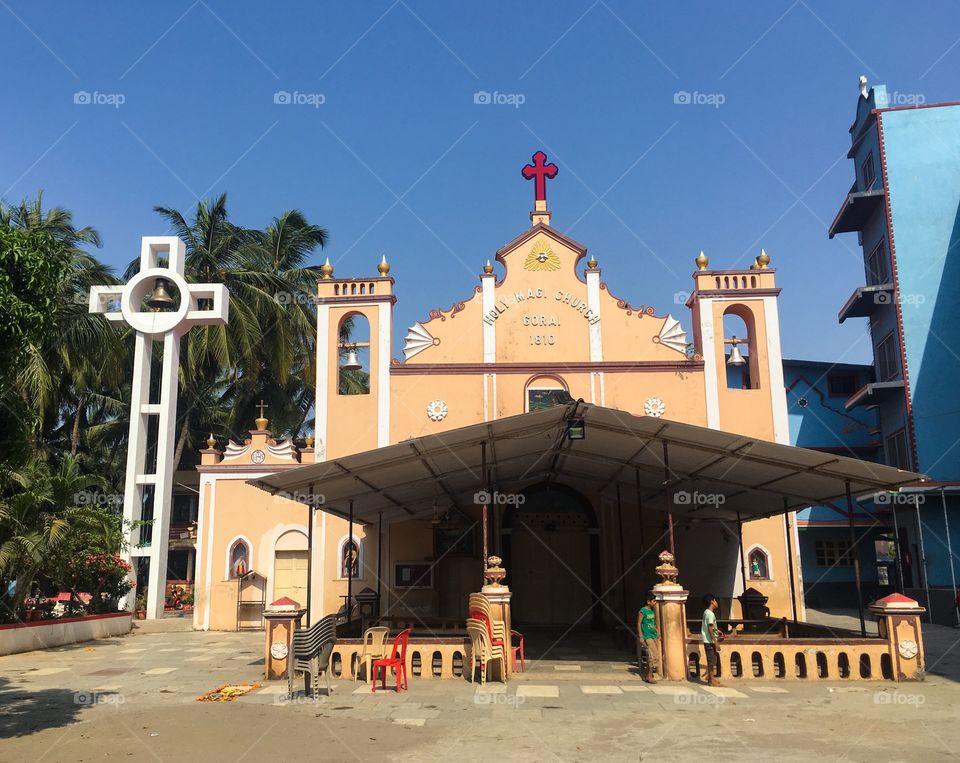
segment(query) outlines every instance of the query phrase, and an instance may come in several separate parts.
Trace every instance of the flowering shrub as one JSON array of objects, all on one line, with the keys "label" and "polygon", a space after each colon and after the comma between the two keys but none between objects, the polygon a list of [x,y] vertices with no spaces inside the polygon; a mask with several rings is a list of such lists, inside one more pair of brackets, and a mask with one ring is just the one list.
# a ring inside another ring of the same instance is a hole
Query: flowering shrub
[{"label": "flowering shrub", "polygon": [[63,584],[75,593],[83,592],[92,595],[86,609],[91,613],[116,611],[118,600],[131,591],[135,584],[129,580],[130,565],[117,554],[90,553],[75,559],[68,559],[65,566]]}]

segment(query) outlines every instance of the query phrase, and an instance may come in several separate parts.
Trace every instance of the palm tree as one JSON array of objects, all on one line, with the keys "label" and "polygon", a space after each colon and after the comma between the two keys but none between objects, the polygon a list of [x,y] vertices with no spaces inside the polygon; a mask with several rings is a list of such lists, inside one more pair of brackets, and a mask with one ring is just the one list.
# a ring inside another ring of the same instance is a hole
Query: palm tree
[{"label": "palm tree", "polygon": [[[199,201],[191,222],[173,208],[154,208],[186,244],[186,277],[188,281],[224,283],[230,294],[230,322],[224,326],[195,327],[186,337],[181,372],[179,423],[175,460],[179,464],[187,447],[194,447],[212,431],[241,432],[249,426],[255,401],[263,397],[269,403],[275,432],[299,428],[312,402],[314,382],[315,308],[313,301],[318,270],[305,264],[315,249],[327,244],[327,230],[309,223],[301,212],[292,209],[278,217],[263,231],[246,229],[229,222],[225,193],[210,201]],[[133,262],[126,275],[132,275],[137,265]]]}]

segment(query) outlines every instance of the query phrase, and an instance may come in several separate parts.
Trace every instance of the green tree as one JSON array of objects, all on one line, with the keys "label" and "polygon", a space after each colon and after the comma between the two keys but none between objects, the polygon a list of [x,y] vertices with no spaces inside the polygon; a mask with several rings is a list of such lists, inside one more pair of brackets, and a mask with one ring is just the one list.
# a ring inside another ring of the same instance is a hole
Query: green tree
[{"label": "green tree", "polygon": [[[67,455],[55,471],[43,460],[34,459],[23,470],[5,470],[0,476],[0,587],[0,615],[8,619],[20,619],[25,601],[39,575],[56,567],[59,552],[70,536],[72,528],[68,512],[83,500],[83,496],[102,486],[103,481],[94,475],[84,474],[75,458]],[[16,582],[12,595],[9,590],[10,581]]]}]

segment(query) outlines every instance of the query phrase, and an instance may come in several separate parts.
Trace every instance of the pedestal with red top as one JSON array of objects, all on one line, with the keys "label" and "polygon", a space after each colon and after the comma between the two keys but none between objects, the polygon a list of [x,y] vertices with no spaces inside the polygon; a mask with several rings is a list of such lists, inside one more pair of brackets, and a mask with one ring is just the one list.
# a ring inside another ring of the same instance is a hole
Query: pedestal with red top
[{"label": "pedestal with red top", "polygon": [[287,677],[289,656],[292,650],[294,632],[299,628],[300,621],[305,611],[299,603],[286,596],[272,603],[265,609],[263,615],[265,622],[265,640],[264,675],[267,680],[281,680]]},{"label": "pedestal with red top", "polygon": [[869,609],[877,618],[880,637],[888,641],[894,680],[901,681],[922,679],[924,670],[924,655],[920,616],[926,611],[917,601],[898,593],[893,593],[871,604]]}]

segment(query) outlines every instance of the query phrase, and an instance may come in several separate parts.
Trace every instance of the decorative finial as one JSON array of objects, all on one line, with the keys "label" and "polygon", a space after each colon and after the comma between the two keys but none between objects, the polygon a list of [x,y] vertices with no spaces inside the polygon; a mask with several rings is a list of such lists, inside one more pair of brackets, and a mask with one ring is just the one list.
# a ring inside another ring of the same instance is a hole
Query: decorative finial
[{"label": "decorative finial", "polygon": [[213,450],[216,446],[216,441],[212,432],[207,440],[208,449]]},{"label": "decorative finial", "polygon": [[269,421],[264,415],[264,409],[269,406],[261,399],[260,403],[254,407],[260,408],[260,416],[255,421],[256,426],[258,431],[263,431],[267,430]]},{"label": "decorative finial", "polygon": [[483,272],[486,274],[491,274],[494,272],[494,268],[489,258],[486,263],[483,267]]},{"label": "decorative finial", "polygon": [[859,86],[860,96],[865,99],[869,98],[868,97],[868,81],[866,75],[860,75],[859,80]]},{"label": "decorative finial", "polygon": [[386,276],[390,270],[390,266],[386,259],[385,255],[382,255],[382,259],[377,268],[379,273],[383,276]]},{"label": "decorative finial", "polygon": [[761,253],[757,256],[756,261],[761,269],[766,268],[769,264],[770,260],[770,256],[766,253],[764,249],[761,249]]},{"label": "decorative finial", "polygon": [[329,257],[327,257],[325,262],[320,268],[321,278],[326,279],[330,279],[333,275],[334,269],[329,260]]},{"label": "decorative finial", "polygon": [[597,269],[598,263],[595,257],[591,256],[587,263],[587,267],[591,269]]},{"label": "decorative finial", "polygon": [[755,260],[752,264],[751,262],[750,269],[753,270],[757,270],[761,269],[759,263]]},{"label": "decorative finial", "polygon": [[699,254],[695,260],[698,270],[703,271],[707,270],[708,264],[708,259],[704,252],[701,250]]},{"label": "decorative finial", "polygon": [[305,446],[308,448],[312,448],[314,444],[314,438],[312,435],[309,435],[305,436]]}]

